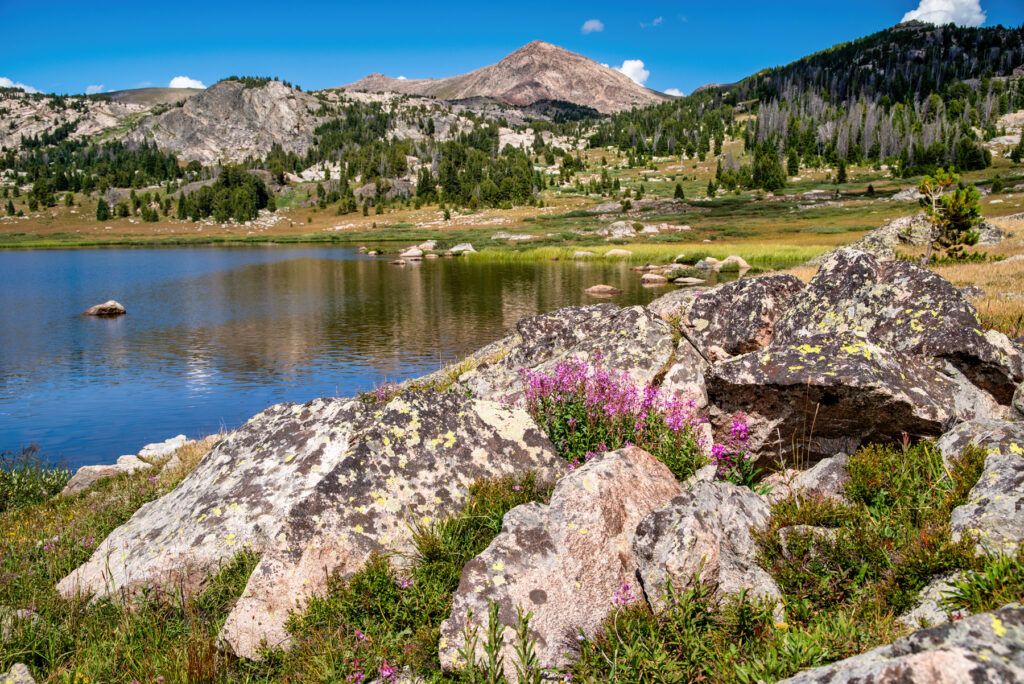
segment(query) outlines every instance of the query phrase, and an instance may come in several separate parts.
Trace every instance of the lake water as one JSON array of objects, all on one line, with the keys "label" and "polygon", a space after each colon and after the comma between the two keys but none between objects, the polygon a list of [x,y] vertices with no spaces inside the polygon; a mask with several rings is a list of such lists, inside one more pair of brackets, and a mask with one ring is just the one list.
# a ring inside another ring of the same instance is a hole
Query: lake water
[{"label": "lake water", "polygon": [[[269,405],[284,401],[304,402],[319,396],[348,396],[371,389],[378,383],[422,375],[504,335],[519,318],[569,305],[600,302],[582,292],[588,286],[605,282],[625,290],[611,301],[621,305],[646,303],[667,289],[645,289],[625,264],[554,262],[535,264],[481,264],[468,259],[440,259],[399,268],[344,248],[243,247],[239,248],[129,249],[0,252],[0,452],[37,444],[50,457],[61,458],[70,466],[109,462],[146,444],[182,433],[192,438],[236,427]],[[79,315],[85,308],[112,298],[128,308],[128,316],[107,320]]]}]

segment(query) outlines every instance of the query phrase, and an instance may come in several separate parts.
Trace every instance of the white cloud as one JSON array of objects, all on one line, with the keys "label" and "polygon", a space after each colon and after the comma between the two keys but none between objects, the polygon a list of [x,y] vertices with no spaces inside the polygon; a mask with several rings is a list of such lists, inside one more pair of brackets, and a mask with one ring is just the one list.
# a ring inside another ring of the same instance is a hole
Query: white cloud
[{"label": "white cloud", "polygon": [[102,93],[104,89],[103,83],[98,85],[88,85],[85,91],[87,95]]},{"label": "white cloud", "polygon": [[904,22],[915,20],[938,25],[943,25],[951,23],[962,26],[977,27],[985,22],[986,16],[980,5],[980,0],[921,0],[918,8],[905,14],[902,20]]},{"label": "white cloud", "polygon": [[13,81],[9,78],[5,77],[0,77],[0,88],[15,88],[20,89],[27,93],[39,93],[40,91],[32,87],[22,83]]},{"label": "white cloud", "polygon": [[637,59],[630,60],[626,59],[621,66],[610,67],[624,74],[638,84],[643,85],[650,76],[650,72],[644,68],[644,61]]},{"label": "white cloud", "polygon": [[584,34],[589,34],[595,32],[602,32],[604,29],[604,25],[599,19],[591,19],[584,22],[581,28],[581,32]]},{"label": "white cloud", "polygon": [[665,89],[664,93],[670,95],[680,97],[684,96],[684,93],[680,90],[676,88],[670,88],[666,90]]},{"label": "white cloud", "polygon": [[200,81],[186,76],[175,76],[169,83],[168,87],[173,88],[192,88],[203,89],[207,87]]},{"label": "white cloud", "polygon": [[407,77],[403,75],[399,75],[396,80],[407,80]]},{"label": "white cloud", "polygon": [[660,25],[663,21],[663,17],[658,15],[653,21],[649,23],[645,23],[641,22],[640,26],[643,28],[654,27]]}]

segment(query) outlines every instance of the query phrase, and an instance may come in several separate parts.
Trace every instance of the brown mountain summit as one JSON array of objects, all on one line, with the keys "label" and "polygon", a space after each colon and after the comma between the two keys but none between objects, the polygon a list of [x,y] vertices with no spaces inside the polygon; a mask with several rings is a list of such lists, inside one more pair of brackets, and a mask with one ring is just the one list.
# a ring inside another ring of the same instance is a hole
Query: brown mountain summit
[{"label": "brown mountain summit", "polygon": [[510,54],[497,63],[465,74],[438,79],[396,79],[380,74],[372,74],[344,87],[348,90],[375,92],[382,91],[431,96],[447,100],[455,100],[473,97],[488,97],[515,105],[525,106],[541,100],[561,100],[592,107],[602,112],[612,112],[663,102],[671,97],[639,85],[623,74],[583,56],[542,41],[534,41]]}]

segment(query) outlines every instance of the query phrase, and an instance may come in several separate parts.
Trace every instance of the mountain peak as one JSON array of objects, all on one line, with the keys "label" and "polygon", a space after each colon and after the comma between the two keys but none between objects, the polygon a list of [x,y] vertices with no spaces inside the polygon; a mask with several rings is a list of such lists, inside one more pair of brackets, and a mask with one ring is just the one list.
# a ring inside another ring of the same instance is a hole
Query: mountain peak
[{"label": "mountain peak", "polygon": [[606,113],[663,102],[670,97],[643,87],[622,74],[581,55],[544,41],[535,40],[514,51],[495,64],[461,75],[431,80],[395,80],[375,73],[344,87],[349,90],[388,91],[406,94],[430,96],[448,100],[485,97],[523,107],[542,100],[561,100],[591,107]]}]

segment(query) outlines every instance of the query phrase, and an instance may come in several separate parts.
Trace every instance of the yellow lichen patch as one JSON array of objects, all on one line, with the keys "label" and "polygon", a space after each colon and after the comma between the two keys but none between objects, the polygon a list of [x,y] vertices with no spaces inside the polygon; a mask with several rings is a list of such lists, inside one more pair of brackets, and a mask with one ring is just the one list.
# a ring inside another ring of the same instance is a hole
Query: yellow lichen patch
[{"label": "yellow lichen patch", "polygon": [[992,627],[993,631],[997,637],[1001,637],[1006,636],[1007,630],[1003,623],[997,616],[993,615],[992,620]]},{"label": "yellow lichen patch", "polygon": [[797,347],[796,348],[797,351],[803,354],[817,353],[821,353],[822,349],[820,346],[814,345],[804,344]]}]

